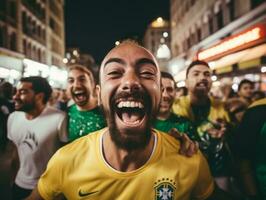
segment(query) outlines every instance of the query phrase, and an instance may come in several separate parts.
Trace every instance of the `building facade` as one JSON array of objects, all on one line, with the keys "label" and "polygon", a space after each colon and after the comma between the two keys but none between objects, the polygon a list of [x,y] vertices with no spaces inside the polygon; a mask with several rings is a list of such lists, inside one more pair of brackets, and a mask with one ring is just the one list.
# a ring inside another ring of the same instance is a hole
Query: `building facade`
[{"label": "building facade", "polygon": [[160,17],[159,17],[151,23],[149,25],[145,32],[143,40],[143,44],[145,48],[149,49],[156,57],[160,66],[161,70],[167,70],[166,66],[169,61],[171,57],[170,44],[170,28],[169,21],[165,20]]},{"label": "building facade", "polygon": [[261,89],[266,90],[266,78],[263,72],[266,64],[265,60],[266,52],[266,42],[265,38],[266,24],[266,2],[262,0],[189,0],[185,1],[177,0],[171,0],[171,32],[172,38],[171,43],[171,47],[173,58],[170,63],[169,67],[177,72],[175,77],[177,81],[182,81],[185,77],[185,70],[187,65],[193,60],[198,59],[207,61],[220,81],[225,80],[229,80],[234,84],[238,84],[242,78],[247,78],[259,83]]},{"label": "building facade", "polygon": [[65,51],[64,12],[64,0],[1,0],[0,3],[0,68],[5,73],[6,77],[0,77],[1,78],[7,79],[12,82],[21,76],[37,75],[41,75],[49,78],[51,69],[57,69],[58,72],[64,68],[63,60]]}]

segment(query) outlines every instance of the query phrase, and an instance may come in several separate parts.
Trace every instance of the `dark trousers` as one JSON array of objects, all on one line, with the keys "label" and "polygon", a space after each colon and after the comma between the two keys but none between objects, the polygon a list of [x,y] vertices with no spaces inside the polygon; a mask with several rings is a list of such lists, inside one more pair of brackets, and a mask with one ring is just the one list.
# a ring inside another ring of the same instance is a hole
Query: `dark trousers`
[{"label": "dark trousers", "polygon": [[26,189],[22,188],[19,186],[15,184],[14,183],[12,190],[12,194],[13,198],[11,199],[16,200],[21,200],[27,197],[31,194],[32,190],[30,189]]}]

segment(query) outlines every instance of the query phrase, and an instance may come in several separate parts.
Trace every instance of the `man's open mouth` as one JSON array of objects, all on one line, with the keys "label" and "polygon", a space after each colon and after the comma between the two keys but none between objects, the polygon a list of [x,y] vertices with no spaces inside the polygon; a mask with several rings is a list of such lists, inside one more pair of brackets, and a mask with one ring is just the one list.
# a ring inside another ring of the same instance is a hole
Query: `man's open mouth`
[{"label": "man's open mouth", "polygon": [[75,99],[80,102],[85,101],[87,98],[86,92],[83,90],[76,90],[78,91],[73,91],[73,93],[72,93]]},{"label": "man's open mouth", "polygon": [[145,108],[144,103],[138,100],[122,100],[122,101],[117,102],[115,110],[118,117],[126,126],[137,126],[141,124],[144,119],[146,115],[146,110],[143,108]]},{"label": "man's open mouth", "polygon": [[207,88],[208,87],[208,83],[206,82],[201,82],[197,84],[196,87],[199,88]]}]

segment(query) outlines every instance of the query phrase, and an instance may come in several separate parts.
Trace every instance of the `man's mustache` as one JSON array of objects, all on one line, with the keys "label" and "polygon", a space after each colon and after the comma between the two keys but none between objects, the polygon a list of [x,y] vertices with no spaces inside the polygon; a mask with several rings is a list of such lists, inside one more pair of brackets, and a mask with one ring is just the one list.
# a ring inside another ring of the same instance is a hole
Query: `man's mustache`
[{"label": "man's mustache", "polygon": [[140,100],[145,99],[147,98],[147,94],[143,91],[135,91],[131,92],[123,91],[118,93],[112,97],[112,101],[111,102],[113,103],[120,99],[124,99],[131,98],[135,100]]}]

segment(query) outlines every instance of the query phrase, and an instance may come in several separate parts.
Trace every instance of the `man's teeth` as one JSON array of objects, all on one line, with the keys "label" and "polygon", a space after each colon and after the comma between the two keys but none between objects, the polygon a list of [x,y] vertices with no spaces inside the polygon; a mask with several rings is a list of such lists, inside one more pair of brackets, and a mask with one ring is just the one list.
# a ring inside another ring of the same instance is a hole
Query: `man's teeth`
[{"label": "man's teeth", "polygon": [[75,91],[74,94],[76,95],[83,94],[85,92],[83,91]]},{"label": "man's teeth", "polygon": [[120,103],[116,106],[119,108],[127,107],[128,108],[144,108],[144,106],[141,102],[129,101],[121,101],[123,102],[118,102]]}]

